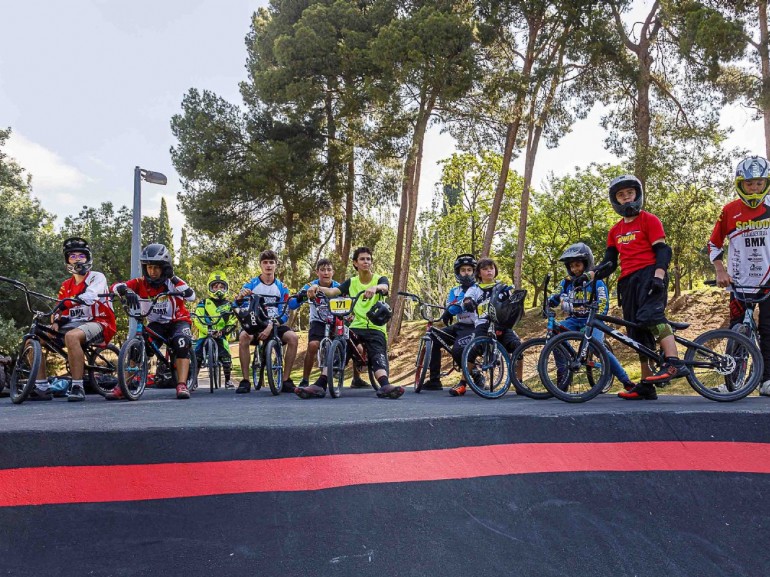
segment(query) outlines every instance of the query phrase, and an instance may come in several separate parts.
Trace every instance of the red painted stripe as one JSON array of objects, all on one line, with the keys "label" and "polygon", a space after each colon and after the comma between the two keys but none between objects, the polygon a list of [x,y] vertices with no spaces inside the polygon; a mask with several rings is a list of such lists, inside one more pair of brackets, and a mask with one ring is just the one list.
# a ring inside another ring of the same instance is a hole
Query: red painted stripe
[{"label": "red painted stripe", "polygon": [[74,503],[132,501],[260,492],[307,491],[357,485],[462,479],[521,474],[601,471],[631,472],[646,471],[703,471],[745,473],[770,473],[770,444],[723,442],[628,442],[624,443],[556,443],[495,445],[424,451],[332,455],[275,459],[134,465],[41,467],[0,470],[0,507]]}]

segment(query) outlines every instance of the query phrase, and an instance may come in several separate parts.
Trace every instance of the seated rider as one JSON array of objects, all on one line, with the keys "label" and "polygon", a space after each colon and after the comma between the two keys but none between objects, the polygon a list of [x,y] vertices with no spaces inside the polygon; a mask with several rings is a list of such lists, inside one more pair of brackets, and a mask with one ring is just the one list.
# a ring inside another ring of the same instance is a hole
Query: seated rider
[{"label": "seated rider", "polygon": [[328,315],[328,305],[318,297],[311,299],[307,299],[307,291],[314,285],[326,287],[338,287],[339,283],[333,279],[334,269],[332,262],[328,259],[322,257],[316,264],[315,270],[318,278],[304,285],[296,297],[290,299],[288,305],[290,310],[295,310],[305,301],[309,302],[310,308],[310,325],[308,333],[308,342],[303,369],[303,376],[299,386],[304,387],[308,386],[310,374],[312,370],[314,361],[317,355],[321,341],[325,335],[326,321],[324,320]]},{"label": "seated rider", "polygon": [[[195,292],[185,281],[174,275],[170,252],[165,245],[155,243],[145,247],[140,256],[143,276],[115,284],[113,288],[114,292],[124,298],[129,308],[134,310],[149,306],[149,299],[168,292],[175,292],[183,295],[158,299],[146,318],[149,328],[164,338],[174,353],[177,378],[176,395],[177,399],[190,399],[190,392],[186,384],[188,377],[190,363],[189,356],[192,340],[190,313],[185,306],[185,301],[195,301]],[[105,397],[109,400],[123,399],[122,391],[118,386]]]},{"label": "seated rider", "polygon": [[[342,296],[354,296],[362,291],[366,291],[357,301],[353,310],[354,319],[350,326],[351,340],[348,347],[354,346],[354,340],[365,347],[370,365],[379,384],[377,397],[397,399],[405,392],[403,387],[390,384],[388,378],[387,341],[387,323],[392,313],[382,298],[387,295],[389,288],[388,278],[382,276],[378,277],[373,274],[373,265],[372,250],[367,247],[359,247],[353,253],[352,264],[359,274],[346,280],[338,287],[323,287],[315,284],[308,291],[308,298],[314,298],[317,290],[329,297]],[[296,394],[302,398],[320,398],[325,396],[328,378],[323,372],[315,383],[306,387],[297,388]]]},{"label": "seated rider", "polygon": [[[72,298],[78,302],[66,301],[62,304],[61,311],[54,316],[51,328],[64,334],[64,339],[72,381],[70,389],[67,395],[69,401],[85,401],[83,381],[85,362],[83,347],[90,344],[108,344],[116,332],[116,319],[110,303],[107,298],[97,296],[108,292],[108,287],[105,277],[102,273],[91,270],[93,262],[91,251],[86,240],[78,237],[70,237],[63,242],[63,253],[67,271],[73,275],[62,283],[58,295],[59,299]],[[44,358],[40,365],[35,386],[30,396],[30,400],[50,400],[52,396],[46,376],[46,363]]]},{"label": "seated rider", "polygon": [[[475,311],[471,312],[463,309],[462,304],[466,292],[474,285],[476,280],[474,274],[477,262],[474,256],[466,253],[458,255],[454,263],[454,272],[458,285],[449,290],[446,301],[446,310],[442,317],[442,321],[447,325],[438,336],[452,345],[452,356],[455,363],[460,367],[464,347],[473,337],[475,322],[477,315]],[[443,390],[443,386],[440,380],[441,362],[441,355],[442,347],[438,344],[436,335],[432,335],[434,342],[431,352],[429,371],[430,377],[428,382],[423,385],[422,390]],[[455,316],[457,321],[450,324]],[[465,384],[461,379],[459,386]]]},{"label": "seated rider", "polygon": [[[477,283],[466,292],[463,301],[463,307],[465,311],[478,313],[475,322],[474,337],[486,336],[490,323],[488,315],[488,309],[493,290],[499,282],[496,278],[498,274],[498,268],[495,261],[490,258],[481,258],[478,263],[476,269],[476,275]],[[517,334],[509,327],[495,326],[495,336],[508,352],[512,353],[519,345],[521,341]],[[479,387],[483,388],[485,377],[474,367],[469,367],[474,381]],[[462,381],[450,390],[450,396],[463,396],[466,391],[466,383]],[[480,347],[470,353],[469,358],[472,362],[481,352]]]},{"label": "seated rider", "polygon": [[193,323],[197,330],[198,336],[194,346],[199,369],[201,367],[203,356],[203,345],[210,331],[217,344],[224,374],[225,388],[234,389],[235,385],[231,379],[232,361],[226,334],[237,324],[237,319],[232,310],[232,306],[227,298],[229,291],[229,281],[224,271],[214,271],[209,276],[207,285],[209,297],[199,302],[194,312]]},{"label": "seated rider", "polygon": [[[587,284],[580,288],[575,288],[573,284],[575,279],[594,267],[594,257],[590,248],[585,243],[579,242],[567,247],[558,260],[563,262],[567,271],[567,275],[561,282],[558,292],[549,297],[548,302],[549,306],[555,307],[561,304],[563,310],[568,316],[559,323],[559,329],[569,331],[582,331],[586,326],[588,311],[585,307],[575,308],[569,297],[575,294],[580,295],[580,300],[586,300],[590,298],[591,285]],[[609,361],[612,374],[616,376],[627,391],[632,389],[635,385],[614,355],[608,350]],[[598,280],[596,284],[597,298],[599,314],[607,314],[609,307],[609,293],[606,285],[603,280]],[[592,337],[601,343],[604,338],[603,331],[595,330]]]},{"label": "seated rider", "polygon": [[[281,392],[290,393],[294,391],[295,386],[291,378],[291,372],[297,352],[298,338],[296,334],[286,323],[288,319],[288,310],[284,309],[279,317],[275,320],[269,320],[264,327],[250,329],[241,331],[239,338],[239,356],[243,378],[235,392],[241,394],[249,393],[251,389],[249,378],[249,371],[251,356],[251,346],[255,339],[265,341],[270,338],[273,331],[273,326],[276,321],[280,323],[277,330],[282,343],[287,345],[285,354],[283,370],[283,380]],[[273,250],[265,250],[259,255],[261,274],[244,284],[238,296],[238,300],[250,295],[261,297],[266,305],[288,302],[289,297],[289,291],[281,281],[276,278],[275,274],[278,263],[278,256]]]}]

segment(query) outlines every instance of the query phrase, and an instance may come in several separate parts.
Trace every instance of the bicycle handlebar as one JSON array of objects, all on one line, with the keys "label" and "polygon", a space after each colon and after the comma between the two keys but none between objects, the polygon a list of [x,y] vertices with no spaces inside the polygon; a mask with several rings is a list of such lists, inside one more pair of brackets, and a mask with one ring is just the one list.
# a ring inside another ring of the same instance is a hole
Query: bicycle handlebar
[{"label": "bicycle handlebar", "polygon": [[408,298],[418,304],[420,316],[425,320],[432,323],[441,320],[441,316],[434,318],[427,316],[426,309],[430,308],[445,311],[447,307],[427,303],[417,295],[403,291],[398,291],[398,295]]},{"label": "bicycle handlebar", "polygon": [[[769,298],[770,298],[770,285],[741,285],[730,282],[730,291],[735,297],[739,301],[750,304],[755,304],[763,302]],[[713,279],[709,279],[704,282],[707,286],[717,286],[717,281]],[[755,293],[749,293],[736,289],[753,289]],[[758,297],[752,296],[760,291],[765,291]]]}]

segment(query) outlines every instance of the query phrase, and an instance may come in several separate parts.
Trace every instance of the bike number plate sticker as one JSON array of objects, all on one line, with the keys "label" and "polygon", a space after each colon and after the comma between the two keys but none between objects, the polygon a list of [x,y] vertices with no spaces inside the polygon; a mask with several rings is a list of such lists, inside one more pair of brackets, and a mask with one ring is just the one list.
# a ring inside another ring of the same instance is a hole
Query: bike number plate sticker
[{"label": "bike number plate sticker", "polygon": [[352,298],[337,298],[335,299],[330,299],[329,304],[331,312],[344,313],[349,311],[351,307],[352,303]]}]

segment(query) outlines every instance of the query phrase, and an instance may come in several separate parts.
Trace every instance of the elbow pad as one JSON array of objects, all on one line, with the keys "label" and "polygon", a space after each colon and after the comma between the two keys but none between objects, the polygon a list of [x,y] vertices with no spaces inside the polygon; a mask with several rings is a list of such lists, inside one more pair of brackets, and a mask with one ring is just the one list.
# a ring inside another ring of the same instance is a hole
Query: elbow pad
[{"label": "elbow pad", "polygon": [[651,245],[656,258],[655,267],[660,269],[667,270],[672,258],[672,248],[664,242]]},{"label": "elbow pad", "polygon": [[[617,247],[606,247],[604,256],[601,263],[595,267],[594,271],[601,269],[599,273],[594,277],[601,280],[608,277],[617,269],[619,254]],[[608,263],[611,266],[604,268]]]}]

